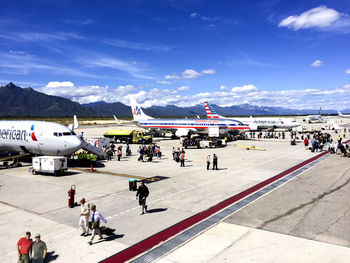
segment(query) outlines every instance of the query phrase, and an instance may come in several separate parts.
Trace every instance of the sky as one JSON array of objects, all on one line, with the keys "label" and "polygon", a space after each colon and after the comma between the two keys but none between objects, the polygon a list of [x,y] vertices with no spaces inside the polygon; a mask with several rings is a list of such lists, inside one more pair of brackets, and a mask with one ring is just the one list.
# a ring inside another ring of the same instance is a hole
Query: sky
[{"label": "sky", "polygon": [[206,100],[213,104],[228,106],[246,103],[261,106],[277,106],[296,109],[316,109],[320,108],[341,110],[350,108],[350,1],[344,0],[317,1],[313,0],[272,0],[264,1],[242,0],[149,0],[57,1],[43,0],[21,1],[2,1],[0,12],[0,85],[10,82],[22,87],[31,87],[38,91],[67,98],[82,104],[100,101],[129,103],[127,95],[134,95],[142,106],[163,105],[191,106],[202,103]]}]

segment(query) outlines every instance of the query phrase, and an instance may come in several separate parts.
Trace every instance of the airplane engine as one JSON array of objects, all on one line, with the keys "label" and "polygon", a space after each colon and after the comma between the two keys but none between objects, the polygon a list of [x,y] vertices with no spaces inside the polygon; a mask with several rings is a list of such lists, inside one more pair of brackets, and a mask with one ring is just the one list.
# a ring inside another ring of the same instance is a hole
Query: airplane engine
[{"label": "airplane engine", "polygon": [[175,136],[179,138],[182,137],[186,137],[191,135],[191,130],[189,129],[179,129],[175,132]]}]

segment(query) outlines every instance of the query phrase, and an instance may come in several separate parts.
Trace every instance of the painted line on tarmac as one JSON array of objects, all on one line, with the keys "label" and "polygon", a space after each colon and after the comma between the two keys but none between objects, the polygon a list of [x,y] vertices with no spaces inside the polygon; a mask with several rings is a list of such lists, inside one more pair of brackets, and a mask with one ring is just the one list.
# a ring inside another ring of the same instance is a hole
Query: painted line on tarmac
[{"label": "painted line on tarmac", "polygon": [[[206,210],[196,214],[145,239],[129,247],[102,261],[104,263],[114,263],[127,261],[139,256],[131,262],[150,262],[158,259],[183,243],[193,238],[194,236],[215,224],[244,206],[250,203],[262,195],[266,194],[285,182],[286,176],[290,179],[310,168],[329,156],[327,151],[313,157],[278,174],[254,186],[249,188],[244,191],[229,198]],[[161,242],[162,244],[156,248]]]},{"label": "painted line on tarmac", "polygon": [[[110,175],[124,177],[130,178],[134,178],[142,180],[144,180],[148,179],[147,177],[137,176],[124,174],[111,172],[105,171],[95,170],[91,173],[96,173]],[[90,169],[82,168],[69,168],[72,170],[76,170],[80,171],[89,172],[90,174]]]}]

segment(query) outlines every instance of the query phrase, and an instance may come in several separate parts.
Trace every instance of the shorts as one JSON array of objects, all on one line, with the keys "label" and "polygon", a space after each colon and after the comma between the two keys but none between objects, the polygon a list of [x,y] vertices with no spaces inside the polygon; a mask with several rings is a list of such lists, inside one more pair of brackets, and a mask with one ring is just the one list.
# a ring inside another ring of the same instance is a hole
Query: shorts
[{"label": "shorts", "polygon": [[139,204],[140,206],[145,205],[146,205],[146,199],[147,198],[143,199],[140,198],[139,200]]}]

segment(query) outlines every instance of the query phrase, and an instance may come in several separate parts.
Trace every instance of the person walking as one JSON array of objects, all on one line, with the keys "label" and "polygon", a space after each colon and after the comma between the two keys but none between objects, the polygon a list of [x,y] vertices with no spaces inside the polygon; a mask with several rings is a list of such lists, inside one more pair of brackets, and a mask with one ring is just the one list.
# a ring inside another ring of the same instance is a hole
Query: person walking
[{"label": "person walking", "polygon": [[19,239],[19,240],[17,243],[18,261],[18,263],[29,263],[30,261],[30,255],[32,251],[32,246],[33,242],[31,238],[31,234],[28,230],[25,237]]},{"label": "person walking", "polygon": [[210,164],[210,155],[209,153],[206,157],[207,170],[209,170]]},{"label": "person walking", "polygon": [[213,170],[218,170],[217,163],[218,163],[218,159],[216,154],[213,154]]},{"label": "person walking", "polygon": [[39,238],[41,238],[40,234],[36,234],[35,237],[35,242],[33,243],[33,247],[32,251],[33,251],[32,259],[32,263],[43,263],[46,256],[47,251],[47,247],[45,242],[44,242]]},{"label": "person walking", "polygon": [[79,221],[79,226],[81,227],[82,231],[81,236],[88,236],[89,234],[89,222],[90,210],[90,206],[87,202],[86,204],[85,198],[81,198],[80,202],[81,204],[81,211]]},{"label": "person walking", "polygon": [[137,191],[136,195],[136,199],[138,196],[139,200],[139,204],[142,208],[142,212],[141,215],[145,214],[144,213],[144,212],[148,213],[147,212],[146,198],[147,198],[149,194],[149,190],[147,186],[146,187],[143,181],[141,181],[141,184]]},{"label": "person walking", "polygon": [[107,223],[107,220],[97,211],[96,210],[96,205],[91,205],[91,213],[92,211],[91,219],[92,225],[91,223],[92,231],[92,235],[91,240],[87,243],[90,245],[92,245],[93,240],[97,232],[98,236],[99,234],[99,239],[103,239],[102,234],[100,228],[100,222],[101,220]]},{"label": "person walking", "polygon": [[183,152],[181,152],[180,157],[180,163],[181,161],[180,167],[185,167],[185,162],[184,164],[185,160],[185,153]]},{"label": "person walking", "polygon": [[122,155],[121,148],[121,147],[122,146],[118,147],[117,153],[118,161],[120,161]]}]

